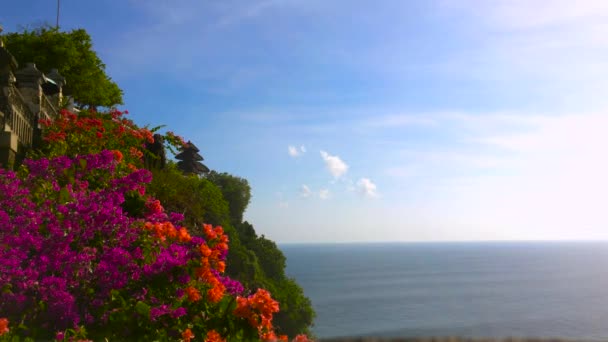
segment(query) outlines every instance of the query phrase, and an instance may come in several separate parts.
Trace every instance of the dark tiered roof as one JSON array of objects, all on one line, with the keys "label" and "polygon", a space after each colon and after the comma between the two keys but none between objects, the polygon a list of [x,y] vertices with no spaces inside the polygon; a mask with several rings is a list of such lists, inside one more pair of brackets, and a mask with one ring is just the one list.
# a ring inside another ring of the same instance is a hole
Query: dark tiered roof
[{"label": "dark tiered roof", "polygon": [[182,149],[181,153],[180,153],[174,157],[178,160],[181,160],[177,164],[178,168],[183,172],[189,174],[200,174],[207,173],[211,170],[208,167],[199,162],[205,159],[197,152],[201,151],[191,142],[189,140]]}]

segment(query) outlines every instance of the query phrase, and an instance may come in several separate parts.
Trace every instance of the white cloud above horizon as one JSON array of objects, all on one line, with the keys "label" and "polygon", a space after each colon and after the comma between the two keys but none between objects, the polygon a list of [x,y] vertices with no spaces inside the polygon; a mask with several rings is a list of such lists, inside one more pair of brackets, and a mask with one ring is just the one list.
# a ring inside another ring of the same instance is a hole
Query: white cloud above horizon
[{"label": "white cloud above horizon", "polygon": [[360,178],[357,182],[356,184],[358,192],[363,196],[367,198],[376,198],[378,197],[377,186],[368,178]]},{"label": "white cloud above horizon", "polygon": [[[604,131],[608,124],[608,114],[594,113],[576,113],[560,115],[541,115],[521,112],[506,114],[471,114],[456,116],[435,115],[434,120],[448,132],[451,140],[439,146],[431,145],[408,154],[393,150],[390,178],[382,178],[382,182],[391,185],[382,192],[383,203],[390,203],[391,211],[385,205],[368,208],[369,215],[386,217],[385,225],[401,228],[397,230],[387,228],[384,233],[387,238],[406,241],[433,240],[491,240],[510,239],[519,240],[608,239],[608,218],[603,207],[608,194],[608,158],[604,157],[608,136]],[[375,177],[358,177],[352,186],[355,193],[370,198],[379,197]],[[308,241],[323,241],[328,237],[321,230],[308,232]],[[406,212],[413,216],[407,220],[410,224],[398,222]],[[348,198],[337,197],[332,203],[348,203]],[[332,185],[348,184],[348,179],[343,177]],[[430,228],[430,232],[419,230],[414,224]],[[327,197],[319,191],[319,198]],[[357,239],[366,239],[363,233]],[[363,226],[367,221],[355,223]],[[321,208],[312,204],[316,211]],[[344,224],[350,219],[343,218]]]},{"label": "white cloud above horizon", "polygon": [[334,178],[334,179],[338,179],[348,172],[349,167],[339,156],[335,155],[331,155],[327,152],[322,150],[321,149],[320,154],[325,163],[327,169]]},{"label": "white cloud above horizon", "polygon": [[306,149],[305,146],[301,145],[299,148],[293,145],[289,145],[288,148],[288,152],[289,156],[294,157],[294,158],[299,157],[303,154],[306,153]]},{"label": "white cloud above horizon", "polygon": [[290,145],[289,147],[288,145],[288,154],[292,157],[298,157],[300,155],[300,151],[294,146]]}]

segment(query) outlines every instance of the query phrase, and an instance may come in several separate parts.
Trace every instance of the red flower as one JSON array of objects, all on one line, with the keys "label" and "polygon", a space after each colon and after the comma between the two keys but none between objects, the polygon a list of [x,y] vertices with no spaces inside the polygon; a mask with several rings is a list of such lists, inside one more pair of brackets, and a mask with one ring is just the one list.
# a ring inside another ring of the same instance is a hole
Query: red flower
[{"label": "red flower", "polygon": [[0,336],[5,334],[9,332],[9,330],[8,326],[9,322],[7,318],[0,318]]}]

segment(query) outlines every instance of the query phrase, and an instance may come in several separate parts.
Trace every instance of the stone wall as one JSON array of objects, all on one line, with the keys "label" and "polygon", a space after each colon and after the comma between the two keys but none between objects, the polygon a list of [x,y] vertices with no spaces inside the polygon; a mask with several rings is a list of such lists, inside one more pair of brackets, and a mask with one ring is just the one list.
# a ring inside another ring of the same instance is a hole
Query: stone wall
[{"label": "stone wall", "polygon": [[51,119],[56,117],[63,97],[62,90],[66,80],[55,70],[51,70],[47,75],[42,72],[32,63],[28,63],[22,68],[18,68],[18,63],[10,53],[5,49],[0,36],[0,166],[6,168],[12,168],[20,163],[27,151],[41,143],[41,132],[39,124],[40,119]]}]

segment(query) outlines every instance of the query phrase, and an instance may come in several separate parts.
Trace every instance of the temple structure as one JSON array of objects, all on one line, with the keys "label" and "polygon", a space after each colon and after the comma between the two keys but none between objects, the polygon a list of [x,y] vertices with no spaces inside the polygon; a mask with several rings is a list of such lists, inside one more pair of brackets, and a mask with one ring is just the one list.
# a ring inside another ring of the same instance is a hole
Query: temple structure
[{"label": "temple structure", "polygon": [[63,99],[63,88],[66,82],[56,69],[51,70],[46,74],[36,68],[35,64],[27,63],[23,68],[19,68],[16,60],[5,48],[0,36],[0,165],[5,168],[12,168],[20,163],[24,156],[26,151],[41,144],[41,128],[39,124],[40,119],[51,119],[56,117]]},{"label": "temple structure", "polygon": [[199,175],[208,173],[210,171],[208,167],[201,163],[204,159],[198,152],[200,151],[192,142],[188,141],[182,149],[181,153],[175,156],[175,159],[180,160],[177,164],[178,168],[185,174],[195,174]]}]

